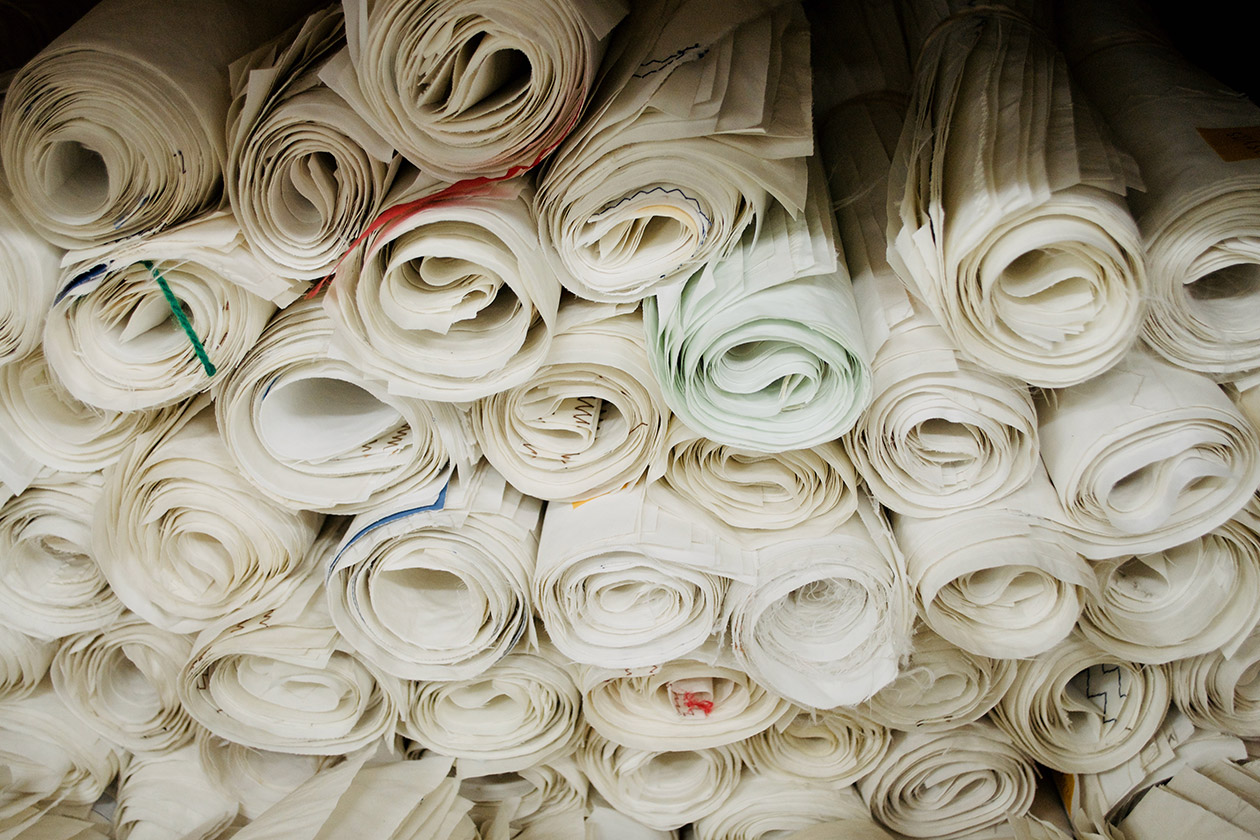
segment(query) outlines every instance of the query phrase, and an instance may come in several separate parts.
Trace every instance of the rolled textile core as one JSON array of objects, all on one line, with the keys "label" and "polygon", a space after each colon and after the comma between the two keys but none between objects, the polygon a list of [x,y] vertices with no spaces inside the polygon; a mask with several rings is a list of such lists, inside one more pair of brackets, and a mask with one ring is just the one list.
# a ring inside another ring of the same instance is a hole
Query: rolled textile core
[{"label": "rolled textile core", "polygon": [[306,3],[302,0],[260,4],[233,0],[110,0],[94,8],[22,68],[9,86],[0,120],[0,152],[17,207],[49,240],[67,247],[99,244],[166,227],[214,207],[220,198],[225,151],[224,128],[230,97],[226,73],[230,62],[290,24]]},{"label": "rolled textile core", "polygon": [[770,2],[729,7],[721,15],[697,0],[656,0],[635,5],[610,47],[597,94],[581,122],[547,163],[539,184],[538,207],[543,234],[554,244],[564,269],[560,279],[570,291],[589,300],[635,302],[683,280],[714,259],[724,257],[750,226],[757,227],[771,207],[781,206],[796,218],[805,208],[806,158],[812,151],[808,26],[798,3]]},{"label": "rolled textile core", "polygon": [[49,640],[76,633],[102,629],[111,624],[124,610],[93,557],[91,534],[95,506],[102,493],[103,479],[99,473],[59,475],[42,480],[0,508],[0,622],[30,635]]},{"label": "rolled textile core", "polygon": [[1014,660],[994,659],[965,651],[941,637],[925,624],[916,629],[909,659],[895,680],[871,698],[864,710],[874,720],[893,729],[905,731],[942,731],[980,719],[992,709],[1009,688],[1015,677]]},{"label": "rolled textile core", "polygon": [[791,781],[773,776],[744,773],[734,792],[719,809],[695,821],[690,835],[697,840],[758,840],[762,838],[786,836],[789,832],[842,818],[869,819],[869,812],[856,790]]},{"label": "rolled textile core", "polygon": [[585,743],[578,753],[578,761],[595,789],[615,808],[651,828],[669,831],[700,819],[715,811],[733,795],[741,775],[741,763],[731,747],[678,751],[643,751],[615,744],[589,732]]},{"label": "rolled textile core", "polygon": [[1079,617],[1083,593],[1095,585],[1094,573],[1054,518],[1059,504],[1043,470],[1037,469],[1029,483],[1011,495],[975,509],[955,511],[930,520],[903,516],[894,517],[894,529],[906,559],[909,577],[925,622],[939,635],[968,652],[993,658],[1023,658],[1045,651],[1067,636]]},{"label": "rolled textile core", "polygon": [[473,432],[487,459],[514,486],[526,494],[551,501],[574,502],[616,490],[638,480],[663,455],[670,413],[650,368],[645,350],[642,318],[634,306],[594,304],[567,298],[560,310],[553,342],[545,360],[530,381],[477,402],[470,409]]},{"label": "rolled textile core", "polygon": [[240,476],[224,448],[209,411],[192,406],[187,413],[196,413],[179,429],[163,434],[148,434],[136,439],[119,462],[109,471],[93,523],[92,553],[119,600],[140,617],[170,632],[185,633],[199,631],[227,617],[241,618],[275,608],[292,594],[316,562],[309,552],[322,518],[312,512],[293,512],[267,499]]},{"label": "rolled textile core", "polygon": [[476,176],[499,177],[532,166],[568,134],[591,93],[611,29],[625,14],[625,6],[616,0],[531,0],[527,4],[485,0],[470,5],[462,0],[426,0],[420,3],[386,1],[347,4],[348,55],[341,57],[321,75],[375,130],[417,166],[450,181]]},{"label": "rolled textile core", "polygon": [[1082,632],[1103,649],[1134,663],[1161,664],[1219,651],[1227,657],[1232,655],[1260,620],[1260,536],[1238,517],[1199,538],[1161,552],[1100,562],[1094,566],[1098,579],[1097,592],[1086,598],[1079,625]]},{"label": "rolled textile core", "polygon": [[347,254],[325,299],[325,308],[334,323],[332,351],[399,395],[447,402],[471,401],[527,384],[546,359],[556,329],[561,288],[554,272],[548,246],[539,239],[529,183],[520,178],[487,186],[475,194],[447,198],[392,218],[369,236],[365,243]]},{"label": "rolled textile core", "polygon": [[198,727],[194,738],[202,764],[213,783],[226,792],[237,802],[239,815],[247,820],[253,820],[318,772],[338,762],[338,757],[293,754],[256,749],[227,740]]},{"label": "rolled textile core", "polygon": [[466,446],[448,447],[447,441],[463,435],[457,408],[392,395],[353,366],[328,356],[333,326],[317,301],[299,301],[277,315],[236,369],[230,372],[215,395],[215,412],[223,442],[242,474],[266,495],[288,507],[337,514],[359,514],[401,499],[435,498],[453,473],[452,450],[462,455]]},{"label": "rolled textile core", "polygon": [[4,184],[3,170],[0,170],[0,367],[22,359],[37,348],[41,339],[44,318],[58,287],[62,251],[48,242],[33,229],[14,205]]},{"label": "rolled textile core", "polygon": [[56,642],[35,638],[0,623],[0,700],[17,700],[31,695],[36,691],[47,675],[58,646]]},{"label": "rolled textile core", "polygon": [[515,773],[466,778],[460,783],[459,796],[474,802],[470,815],[479,828],[482,837],[494,836],[504,825],[516,837],[526,840],[545,840],[549,837],[586,836],[582,826],[588,812],[589,782],[572,758],[564,758],[543,764],[538,764]]},{"label": "rolled textile core", "polygon": [[1139,752],[1159,728],[1170,702],[1170,680],[1158,666],[1135,665],[1105,652],[1077,632],[1038,657],[1017,662],[1014,682],[989,716],[1031,759],[1063,773],[1097,773],[1116,767]]},{"label": "rolled textile core", "polygon": [[1247,503],[1260,481],[1260,436],[1222,390],[1205,376],[1175,366],[1149,352],[1137,349],[1107,374],[1073,388],[1043,393],[1038,401],[1042,459],[1059,498],[1064,523],[1079,544],[1077,549],[1091,560],[1162,551],[1204,535],[1232,517]]},{"label": "rolled textile core", "polygon": [[[227,828],[237,814],[238,802],[213,782],[195,745],[187,744],[177,749],[131,755],[124,764],[119,777],[113,821],[118,839],[152,837],[180,837],[186,840],[211,840]],[[181,803],[177,809],[170,806],[173,802]]]},{"label": "rolled textile core", "polygon": [[532,637],[530,580],[535,566],[541,503],[514,490],[490,466],[483,464],[474,472],[455,477],[434,503],[425,497],[412,504],[404,499],[391,506],[359,515],[351,522],[339,547],[325,555],[327,599],[332,619],[347,642],[359,655],[380,669],[404,680],[471,680],[506,655],[521,638]]},{"label": "rolled textile core", "polygon": [[1100,121],[1071,86],[1064,58],[1035,25],[1017,13],[991,9],[985,13],[968,10],[944,21],[931,34],[920,56],[908,114],[889,179],[888,261],[925,302],[963,354],[988,369],[1044,387],[1062,387],[1086,381],[1113,366],[1135,341],[1142,318],[1146,279],[1141,238],[1122,196],[1135,166],[1109,143]]},{"label": "rolled textile core", "polygon": [[900,836],[949,839],[960,838],[1004,822],[1007,818],[1024,814],[1033,803],[1036,787],[1034,765],[1004,733],[986,721],[977,721],[940,732],[896,733],[890,750],[876,768],[856,785],[875,819]]},{"label": "rolled textile core", "polygon": [[180,703],[176,688],[180,673],[192,651],[192,639],[188,636],[164,631],[129,613],[105,628],[68,637],[58,649],[51,673],[53,686],[66,706],[103,738],[131,752],[168,752],[188,744],[193,736],[193,721]]},{"label": "rolled textile core", "polygon": [[797,710],[761,732],[738,743],[735,747],[747,767],[758,775],[771,775],[801,783],[839,788],[850,785],[868,773],[887,751],[892,739],[889,730],[853,708],[839,707],[823,711]]},{"label": "rolled textile core", "polygon": [[1198,726],[1214,731],[1227,732],[1245,738],[1260,738],[1260,681],[1256,678],[1260,670],[1260,633],[1255,627],[1229,657],[1219,650],[1175,661],[1164,666],[1171,686],[1173,701]]}]

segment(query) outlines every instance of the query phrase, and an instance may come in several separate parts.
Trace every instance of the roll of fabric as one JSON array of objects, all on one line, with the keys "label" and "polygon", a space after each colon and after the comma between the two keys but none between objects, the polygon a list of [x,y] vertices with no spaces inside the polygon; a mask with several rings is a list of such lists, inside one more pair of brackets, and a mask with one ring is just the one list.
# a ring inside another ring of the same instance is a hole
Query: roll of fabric
[{"label": "roll of fabric", "polygon": [[530,767],[566,757],[574,751],[582,734],[581,696],[561,658],[545,643],[542,652],[533,651],[528,643],[523,644],[476,676],[447,682],[410,682],[409,695],[401,712],[400,731],[432,751],[455,758],[458,776],[471,776],[520,772]]},{"label": "roll of fabric", "polygon": [[98,244],[168,226],[215,206],[219,199],[225,152],[224,129],[230,98],[227,69],[230,62],[290,24],[305,4],[305,0],[260,4],[228,0],[110,0],[94,8],[21,69],[10,85],[0,120],[0,155],[19,211],[50,240],[64,245]]},{"label": "roll of fabric", "polygon": [[1016,663],[1016,678],[989,716],[1028,756],[1052,769],[1067,773],[1096,773],[1118,766],[1140,751],[1159,728],[1170,703],[1169,679],[1159,667],[1132,664],[1105,652],[1076,632],[1054,648],[1036,657]]},{"label": "roll of fabric", "polygon": [[18,700],[29,696],[35,692],[46,676],[58,646],[57,642],[35,638],[4,625],[0,625],[0,700]]},{"label": "roll of fabric", "polygon": [[487,458],[518,490],[550,501],[578,501],[615,490],[639,479],[663,455],[670,413],[645,356],[642,316],[630,305],[602,305],[567,299],[560,311],[553,341],[545,361],[529,382],[477,402],[470,411],[474,434]]},{"label": "roll of fabric", "polygon": [[821,154],[827,163],[838,226],[862,324],[872,356],[872,404],[844,440],[854,464],[879,502],[900,514],[929,518],[953,510],[975,507],[1010,494],[1028,481],[1037,465],[1038,443],[1035,410],[1026,385],[1013,378],[994,373],[962,356],[924,302],[908,292],[886,261],[886,191],[891,152],[904,120],[904,109],[890,97],[866,96],[833,108],[820,129]]},{"label": "roll of fabric", "polygon": [[1078,550],[1091,560],[1157,552],[1193,540],[1223,524],[1244,506],[1260,482],[1260,440],[1255,429],[1218,386],[1205,377],[1177,367],[1147,352],[1136,350],[1107,374],[1081,386],[1043,394],[1038,406],[1043,461],[1060,500],[1066,524],[1078,538]]},{"label": "roll of fabric", "polygon": [[327,756],[294,754],[255,749],[224,739],[198,727],[194,736],[201,763],[213,784],[228,794],[238,805],[238,819],[253,820],[318,772],[334,765],[339,758]]},{"label": "roll of fabric", "polygon": [[769,454],[723,445],[696,434],[675,417],[670,420],[664,464],[653,469],[648,475],[659,472],[661,482],[683,499],[713,515],[728,527],[779,531],[824,519],[846,520],[857,508],[857,475],[847,454],[838,442],[828,441],[811,448]]},{"label": "roll of fabric", "polygon": [[904,562],[881,515],[863,498],[857,514],[838,526],[815,530],[805,529],[762,537],[756,548],[756,579],[735,581],[726,597],[731,639],[737,662],[757,681],[802,707],[823,709],[865,701],[896,676],[900,659],[908,652],[914,609],[905,575]]},{"label": "roll of fabric", "polygon": [[469,8],[455,0],[428,0],[420,4],[388,0],[346,4],[348,51],[321,74],[371,126],[419,167],[452,182],[468,176],[500,176],[532,166],[567,135],[590,96],[610,32],[626,11],[619,0],[532,0],[526,5],[490,0]]},{"label": "roll of fabric", "polygon": [[21,359],[38,347],[42,336],[43,321],[55,295],[60,277],[59,262],[63,252],[44,240],[29,224],[13,203],[4,182],[4,172],[0,169],[0,367]]},{"label": "roll of fabric", "polygon": [[700,819],[720,808],[734,793],[741,775],[741,763],[730,746],[681,751],[645,751],[615,744],[591,732],[578,754],[579,762],[595,789],[616,809],[653,829],[669,831]]},{"label": "roll of fabric", "polygon": [[530,583],[535,563],[541,503],[514,490],[487,464],[473,472],[454,478],[434,503],[411,504],[406,501],[358,516],[350,524],[339,546],[325,556],[327,599],[333,621],[354,651],[382,670],[403,679],[464,680],[475,678],[508,653],[521,637],[532,637]]},{"label": "roll of fabric", "polygon": [[1083,595],[1095,585],[1094,573],[1052,517],[1059,504],[1043,470],[1039,468],[1030,482],[1014,494],[972,510],[960,510],[932,520],[895,516],[894,527],[898,542],[905,553],[909,575],[924,621],[940,636],[972,654],[997,658],[1023,658],[1045,651],[1067,636],[1078,619]]},{"label": "roll of fabric", "polygon": [[1228,655],[1219,650],[1175,661],[1165,667],[1175,704],[1197,725],[1212,731],[1223,731],[1246,738],[1260,738],[1260,685],[1255,676],[1260,665],[1260,628],[1253,628],[1247,637]]},{"label": "roll of fabric", "polygon": [[4,785],[0,792],[0,822],[6,825],[33,821],[56,805],[89,806],[98,799],[118,773],[120,757],[116,749],[79,721],[57,698],[50,683],[45,681],[35,692],[25,698],[0,700],[0,763],[5,769]]},{"label": "roll of fabric", "polygon": [[182,840],[209,840],[219,836],[237,814],[237,802],[213,782],[202,763],[196,745],[188,744],[178,749],[156,753],[135,754],[124,764],[118,780],[117,806],[113,818],[116,837],[120,840],[131,838]]},{"label": "roll of fabric", "polygon": [[1036,789],[1034,765],[1003,732],[985,721],[976,721],[941,732],[897,733],[890,750],[870,774],[857,783],[857,788],[875,818],[900,836],[947,839],[967,836],[1026,812],[1032,803]]},{"label": "roll of fabric", "polygon": [[311,512],[293,512],[268,500],[240,476],[222,444],[210,411],[192,406],[184,426],[163,434],[147,434],[136,439],[121,459],[106,475],[104,490],[93,522],[92,553],[120,601],[140,617],[170,632],[192,633],[230,616],[234,620],[264,612],[287,599],[316,562],[308,550],[314,541],[322,518]]},{"label": "roll of fabric", "polygon": [[1086,599],[1079,625],[1082,632],[1101,648],[1133,663],[1160,664],[1219,651],[1229,658],[1260,620],[1260,535],[1236,517],[1203,537],[1161,552],[1095,563],[1098,585],[1095,595]]},{"label": "roll of fabric", "polygon": [[1007,691],[1015,678],[1014,661],[1007,659],[994,659],[965,651],[942,638],[924,624],[916,628],[909,659],[895,680],[871,698],[865,710],[875,720],[893,729],[905,731],[944,731],[982,718]]},{"label": "roll of fabric", "polygon": [[48,364],[72,396],[96,408],[119,411],[155,408],[178,402],[210,388],[215,373],[232,369],[256,342],[276,308],[271,303],[228,279],[216,255],[210,255],[189,244],[184,227],[162,235],[132,241],[78,263],[68,274],[45,325],[43,350]]},{"label": "roll of fabric", "polygon": [[680,833],[676,830],[657,830],[649,827],[609,805],[607,801],[595,794],[590,814],[586,817],[585,826],[588,840],[677,840]]},{"label": "roll of fabric", "polygon": [[762,838],[784,836],[789,832],[842,818],[869,819],[867,808],[854,789],[809,784],[745,772],[734,792],[719,809],[697,820],[692,827],[690,836],[696,840],[758,840]]},{"label": "roll of fabric", "polygon": [[526,384],[545,361],[556,329],[561,289],[547,245],[539,239],[529,182],[521,178],[485,186],[475,194],[455,195],[391,217],[372,232],[363,246],[348,252],[324,301],[334,325],[333,352],[386,384],[393,394],[442,401],[470,401]]},{"label": "roll of fabric", "polygon": [[1150,282],[1149,315],[1142,330],[1145,341],[1169,360],[1194,370],[1227,376],[1260,367],[1260,300],[1254,282],[1260,267],[1260,211],[1260,159],[1246,147],[1252,126],[1260,125],[1260,108],[1244,95],[1234,92],[1182,57],[1152,26],[1137,3],[1090,4],[1076,2],[1059,9],[1064,47],[1076,78],[1106,118],[1117,139],[1138,162],[1146,189],[1129,197],[1147,249]]},{"label": "roll of fabric", "polygon": [[369,667],[350,651],[333,626],[317,576],[312,576],[289,600],[268,611],[234,623],[228,618],[200,632],[176,685],[186,712],[212,733],[233,742],[257,749],[306,755],[343,755],[388,738],[393,734],[404,692],[401,682]]},{"label": "roll of fabric", "polygon": [[606,57],[599,90],[583,120],[548,163],[540,183],[538,205],[543,231],[555,245],[563,266],[562,280],[572,292],[592,300],[632,302],[683,280],[714,259],[721,257],[773,206],[782,205],[795,217],[805,208],[806,156],[812,152],[807,22],[795,2],[757,2],[725,7],[720,15],[700,0],[656,0],[635,5]]},{"label": "roll of fabric", "polygon": [[1140,234],[1122,198],[1128,181],[1136,182],[1133,162],[1110,145],[1100,120],[1071,86],[1065,60],[1038,26],[1006,8],[968,8],[962,1],[940,5],[957,14],[941,23],[924,39],[906,121],[889,178],[888,261],[923,300],[963,354],[988,369],[1044,387],[1061,387],[1089,380],[1117,362],[1134,342],[1142,319],[1146,278]]},{"label": "roll of fabric", "polygon": [[181,748],[193,738],[193,722],[180,703],[176,688],[180,673],[190,655],[193,641],[189,636],[166,632],[128,613],[104,629],[77,634],[66,639],[58,649],[51,673],[53,685],[65,706],[108,741],[132,752],[167,752]]},{"label": "roll of fabric", "polygon": [[92,557],[91,532],[94,508],[102,493],[102,478],[97,472],[78,476],[58,476],[43,480],[0,508],[0,622],[30,635],[51,639],[108,627],[124,610]]},{"label": "roll of fabric", "polygon": [[533,585],[535,610],[542,619],[556,648],[575,662],[607,668],[649,668],[691,654],[722,628],[724,596],[732,578],[754,580],[755,556],[739,546],[733,533],[719,531],[706,519],[666,504],[641,484],[580,503],[550,503],[544,518]]},{"label": "roll of fabric", "polygon": [[615,670],[591,665],[581,669],[578,683],[581,693],[584,718],[595,732],[612,742],[642,750],[700,749],[743,742],[770,728],[783,725],[795,715],[795,709],[733,666],[729,655],[714,642],[687,656],[649,668]]},{"label": "roll of fabric", "polygon": [[820,165],[812,164],[807,206],[794,220],[781,205],[768,210],[756,226],[749,227],[730,253],[708,263],[682,283],[668,287],[644,303],[644,326],[648,341],[648,356],[666,402],[685,424],[716,442],[760,452],[807,448],[837,439],[851,428],[871,401],[869,357],[847,270],[837,257],[832,220]]},{"label": "roll of fabric", "polygon": [[332,325],[317,301],[300,301],[277,315],[254,347],[220,385],[215,398],[215,412],[223,442],[242,474],[270,498],[294,510],[310,509],[335,514],[362,513],[404,499],[433,501],[450,478],[455,458],[472,461],[456,407],[390,395],[384,388],[365,378],[357,368],[328,356]]},{"label": "roll of fabric", "polygon": [[793,715],[780,719],[775,725],[739,743],[735,747],[748,769],[760,775],[772,775],[800,783],[840,788],[850,785],[868,773],[887,751],[891,741],[890,731],[861,713],[844,707],[823,711],[796,710]]},{"label": "roll of fabric", "polygon": [[513,774],[497,774],[463,779],[460,785],[460,795],[474,803],[470,815],[477,824],[482,838],[510,837],[527,840],[588,840],[584,825],[588,807],[589,781],[570,757],[537,765]]}]

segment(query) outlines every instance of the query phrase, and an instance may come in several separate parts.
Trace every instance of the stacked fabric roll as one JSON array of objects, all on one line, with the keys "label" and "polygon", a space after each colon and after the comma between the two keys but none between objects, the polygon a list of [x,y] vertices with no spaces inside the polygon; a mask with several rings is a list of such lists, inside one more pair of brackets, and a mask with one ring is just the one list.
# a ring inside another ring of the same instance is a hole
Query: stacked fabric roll
[{"label": "stacked fabric roll", "polygon": [[1115,0],[1063,7],[1070,62],[1051,38],[1046,2],[717,0],[105,1],[15,74],[0,112],[0,838],[577,840],[770,839],[1130,840],[1199,814],[1223,839],[1255,829],[1260,722],[1260,361],[1250,360],[1248,268],[1260,225],[1244,207],[1254,164],[1236,124],[1255,110],[1211,92]]}]

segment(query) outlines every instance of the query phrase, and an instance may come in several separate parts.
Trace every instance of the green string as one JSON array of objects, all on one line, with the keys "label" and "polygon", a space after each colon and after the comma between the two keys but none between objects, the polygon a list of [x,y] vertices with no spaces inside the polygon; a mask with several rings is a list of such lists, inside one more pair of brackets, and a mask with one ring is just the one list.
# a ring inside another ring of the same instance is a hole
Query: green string
[{"label": "green string", "polygon": [[164,295],[173,315],[185,333],[192,344],[196,354],[208,376],[215,376],[216,368],[210,360],[202,344],[174,294],[165,279],[153,263],[143,259],[142,264],[148,269],[160,287]]}]

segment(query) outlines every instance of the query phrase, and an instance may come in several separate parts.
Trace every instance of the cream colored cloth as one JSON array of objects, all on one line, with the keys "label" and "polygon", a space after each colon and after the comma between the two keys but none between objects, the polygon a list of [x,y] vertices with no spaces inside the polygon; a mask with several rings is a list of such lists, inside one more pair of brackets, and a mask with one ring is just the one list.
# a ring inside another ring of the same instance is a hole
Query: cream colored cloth
[{"label": "cream colored cloth", "polygon": [[255,819],[318,772],[336,764],[338,757],[277,752],[251,748],[217,736],[197,726],[195,740],[201,762],[212,783],[231,796],[238,806],[238,821]]},{"label": "cream colored cloth", "polygon": [[118,779],[117,807],[114,813],[114,827],[118,840],[210,840],[219,836],[237,814],[237,802],[214,783],[203,765],[197,747],[190,743],[178,749],[154,753],[136,753],[125,763]]},{"label": "cream colored cloth", "polygon": [[349,49],[320,74],[378,132],[420,168],[451,181],[473,176],[498,176],[532,164],[566,136],[591,94],[610,32],[626,12],[621,0],[531,0],[525,3],[490,0],[469,8],[457,0],[424,0],[421,4],[396,0],[344,0]]},{"label": "cream colored cloth", "polygon": [[225,153],[224,127],[230,99],[227,64],[290,24],[305,5],[299,0],[260,4],[227,0],[110,0],[95,7],[21,69],[9,87],[0,121],[0,152],[18,209],[48,238],[64,245],[101,243],[162,228],[214,207],[219,200]]},{"label": "cream colored cloth", "polygon": [[1120,765],[1139,752],[1159,728],[1170,705],[1170,680],[1159,667],[1132,664],[1105,652],[1076,632],[1055,647],[1037,657],[1016,662],[1016,679],[989,716],[1028,756],[1052,769],[1067,773],[1095,773]]},{"label": "cream colored cloth", "polygon": [[1218,650],[1175,661],[1165,666],[1175,703],[1198,726],[1211,730],[1223,731],[1246,738],[1260,737],[1260,683],[1254,677],[1260,662],[1260,627],[1253,627],[1250,633],[1226,655],[1226,651]]},{"label": "cream colored cloth", "polygon": [[532,637],[530,582],[535,563],[541,503],[514,490],[489,465],[483,465],[452,480],[434,503],[426,497],[361,514],[352,521],[338,547],[321,558],[325,566],[327,599],[332,619],[349,645],[369,663],[402,679],[461,680],[474,678],[508,653],[521,637]]},{"label": "cream colored cloth", "polygon": [[36,691],[47,675],[58,646],[56,642],[35,638],[4,625],[0,625],[0,699],[17,700],[29,696]]},{"label": "cream colored cloth", "polygon": [[403,499],[432,501],[450,479],[454,461],[472,461],[475,454],[465,442],[458,408],[388,394],[385,388],[365,378],[355,366],[329,357],[332,323],[316,301],[299,301],[277,315],[245,358],[217,387],[214,410],[224,443],[241,473],[268,496],[290,508],[315,510],[336,514],[362,513]]},{"label": "cream colored cloth", "polygon": [[140,617],[170,632],[192,633],[228,617],[231,621],[264,612],[287,599],[316,562],[309,552],[322,518],[315,513],[290,511],[265,498],[240,476],[222,444],[210,411],[191,406],[184,426],[164,434],[151,433],[138,437],[108,474],[93,524],[92,553],[119,599]]},{"label": "cream colored cloth", "polygon": [[869,819],[867,808],[853,787],[841,788],[748,773],[744,773],[733,793],[719,809],[695,821],[690,836],[696,840],[757,840],[761,838],[786,836],[788,832],[839,819]]},{"label": "cream colored cloth", "polygon": [[61,250],[47,242],[34,230],[13,204],[0,169],[0,367],[21,359],[39,347],[44,319],[58,287]]},{"label": "cream colored cloth", "polygon": [[129,613],[100,630],[77,634],[66,639],[59,648],[50,673],[54,688],[67,707],[102,737],[123,749],[135,752],[167,752],[186,746],[193,738],[193,723],[180,701],[177,690],[180,673],[191,654],[192,638],[162,630]]},{"label": "cream colored cloth", "polygon": [[1018,14],[999,8],[967,9],[964,2],[938,4],[961,12],[932,31],[920,53],[906,122],[889,177],[888,261],[924,301],[961,352],[983,367],[1045,387],[1061,387],[1089,380],[1115,364],[1133,343],[1141,323],[1146,282],[1141,236],[1122,198],[1134,164],[1109,144],[1103,124],[1071,86],[1065,60],[1041,30]]},{"label": "cream colored cloth", "polygon": [[497,774],[462,779],[459,794],[474,803],[470,813],[480,832],[482,840],[587,840],[585,824],[588,811],[589,781],[570,757],[530,767],[514,774]]},{"label": "cream colored cloth", "polygon": [[850,785],[870,772],[888,750],[892,739],[889,730],[855,709],[839,707],[823,711],[796,709],[794,714],[782,718],[772,726],[736,744],[735,748],[748,768],[758,774],[776,776],[800,783],[840,788]]},{"label": "cream colored cloth", "polygon": [[663,455],[670,412],[650,368],[645,350],[642,318],[635,306],[594,304],[569,298],[561,307],[551,348],[541,367],[529,382],[477,402],[470,411],[474,434],[488,460],[520,491],[541,499],[572,502],[613,491],[637,480]]},{"label": "cream colored cloth", "polygon": [[721,258],[773,206],[782,205],[794,217],[805,208],[806,156],[812,152],[807,24],[798,3],[776,0],[744,0],[724,4],[720,14],[705,0],[655,0],[635,3],[631,14],[620,26],[606,58],[598,90],[579,125],[548,162],[540,182],[538,205],[542,231],[555,245],[563,266],[562,281],[572,292],[591,300],[634,301],[681,281],[715,258]]}]

